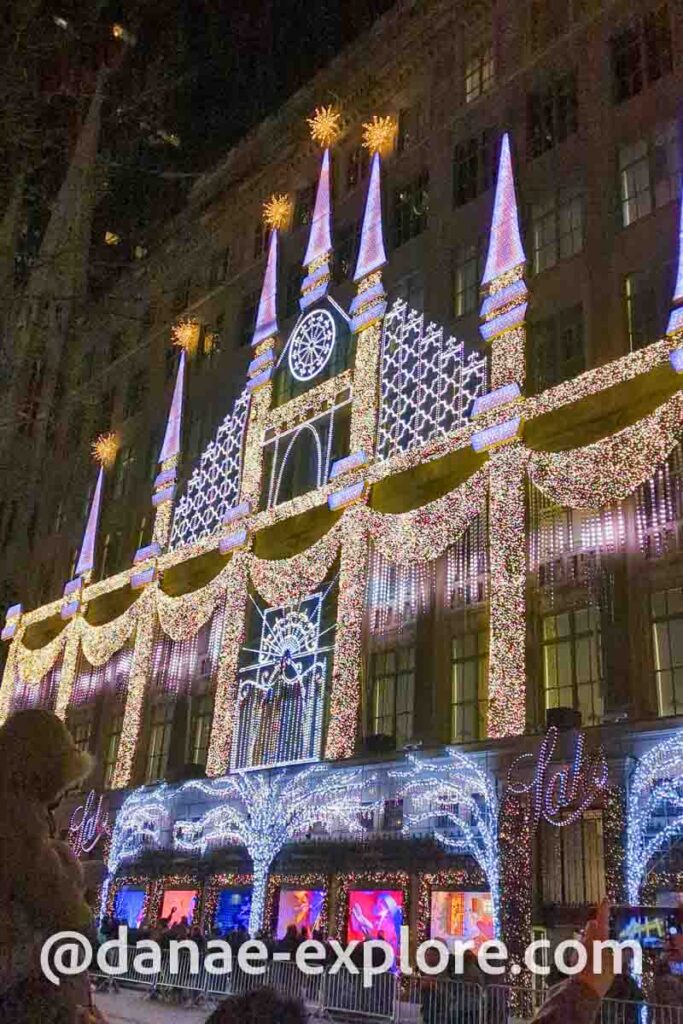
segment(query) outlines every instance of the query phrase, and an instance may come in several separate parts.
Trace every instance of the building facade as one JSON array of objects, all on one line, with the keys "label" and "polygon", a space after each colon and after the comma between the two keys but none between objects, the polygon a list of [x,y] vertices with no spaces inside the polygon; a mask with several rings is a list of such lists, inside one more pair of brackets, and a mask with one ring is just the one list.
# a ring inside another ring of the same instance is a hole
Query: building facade
[{"label": "building facade", "polygon": [[[54,600],[11,606],[3,635],[9,644],[0,698],[0,715],[38,703],[64,716],[78,744],[98,754],[96,788],[117,812],[107,860],[106,902],[120,912],[163,914],[181,898],[210,925],[216,908],[233,899],[253,929],[282,925],[297,901],[340,934],[409,920],[415,935],[501,935],[518,951],[538,926],[560,935],[606,892],[613,900],[676,900],[683,890],[680,859],[683,678],[683,579],[681,575],[681,251],[679,126],[681,10],[673,5],[546,5],[457,7],[435,4],[400,6],[202,180],[145,271],[121,283],[73,334],[73,360],[88,380],[71,390],[54,428],[54,468],[45,467],[46,485],[86,442],[74,434],[107,432],[96,449],[102,464],[85,501],[64,473],[59,530],[35,528],[36,572]],[[106,303],[138,303],[133,328],[107,333]],[[34,433],[22,435],[44,458],[46,439],[39,413]],[[27,555],[24,540],[7,549],[8,565]]]}]

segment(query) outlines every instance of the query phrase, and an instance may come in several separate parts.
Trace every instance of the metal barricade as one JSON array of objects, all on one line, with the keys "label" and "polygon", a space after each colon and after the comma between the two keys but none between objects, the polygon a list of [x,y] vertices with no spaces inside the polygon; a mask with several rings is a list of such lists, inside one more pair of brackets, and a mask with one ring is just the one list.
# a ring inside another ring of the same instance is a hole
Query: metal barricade
[{"label": "metal barricade", "polygon": [[369,986],[364,985],[362,974],[354,975],[343,969],[335,973],[327,972],[324,976],[324,988],[322,1003],[325,1010],[334,1013],[342,1013],[347,1016],[358,1016],[368,1020],[394,1020],[398,996],[398,978],[390,973],[372,976]]}]

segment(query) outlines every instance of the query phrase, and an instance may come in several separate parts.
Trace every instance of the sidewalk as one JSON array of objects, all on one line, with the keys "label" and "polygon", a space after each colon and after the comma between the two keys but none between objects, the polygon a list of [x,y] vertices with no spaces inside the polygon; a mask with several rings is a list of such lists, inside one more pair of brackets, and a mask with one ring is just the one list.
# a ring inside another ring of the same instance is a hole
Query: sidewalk
[{"label": "sidewalk", "polygon": [[122,989],[118,994],[104,993],[94,993],[94,1002],[104,1015],[109,1024],[204,1024],[211,1011],[204,1009],[179,1007],[163,1002],[150,1000],[146,993]]}]

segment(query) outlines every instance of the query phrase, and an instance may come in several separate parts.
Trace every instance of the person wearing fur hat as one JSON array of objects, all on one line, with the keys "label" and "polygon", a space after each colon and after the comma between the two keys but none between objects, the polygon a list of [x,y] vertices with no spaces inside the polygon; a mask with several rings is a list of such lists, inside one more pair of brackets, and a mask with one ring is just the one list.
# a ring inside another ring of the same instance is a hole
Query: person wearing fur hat
[{"label": "person wearing fur hat", "polygon": [[67,791],[78,785],[92,770],[91,756],[78,750],[63,722],[53,713],[39,708],[15,712],[0,729],[0,944],[0,1022],[15,1024],[80,1024],[90,1018],[90,994],[87,974],[64,978],[58,988],[42,975],[39,952],[46,937],[63,930],[83,931],[91,925],[91,912],[84,898],[84,884],[80,866],[68,844],[56,839],[52,810]]}]

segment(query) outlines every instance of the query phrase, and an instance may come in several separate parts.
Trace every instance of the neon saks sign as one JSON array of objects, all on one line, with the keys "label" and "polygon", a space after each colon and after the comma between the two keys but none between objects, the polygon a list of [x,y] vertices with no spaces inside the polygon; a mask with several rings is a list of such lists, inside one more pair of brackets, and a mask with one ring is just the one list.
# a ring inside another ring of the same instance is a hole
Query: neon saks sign
[{"label": "neon saks sign", "polygon": [[[608,767],[603,747],[590,754],[585,753],[585,734],[579,734],[572,763],[554,771],[550,768],[558,737],[557,728],[551,727],[536,754],[526,753],[515,759],[508,772],[508,792],[518,795],[530,794],[532,799],[532,822],[534,830],[542,819],[552,825],[560,827],[567,825],[579,818],[594,802],[598,794],[606,787],[608,780]],[[520,768],[528,766],[529,761],[535,761],[535,770],[531,782],[515,781]]]},{"label": "neon saks sign", "polygon": [[91,789],[84,804],[79,806],[73,811],[69,825],[69,839],[76,856],[89,853],[94,849],[102,837],[109,834],[109,816],[103,805],[103,795],[98,798],[95,791]]}]

